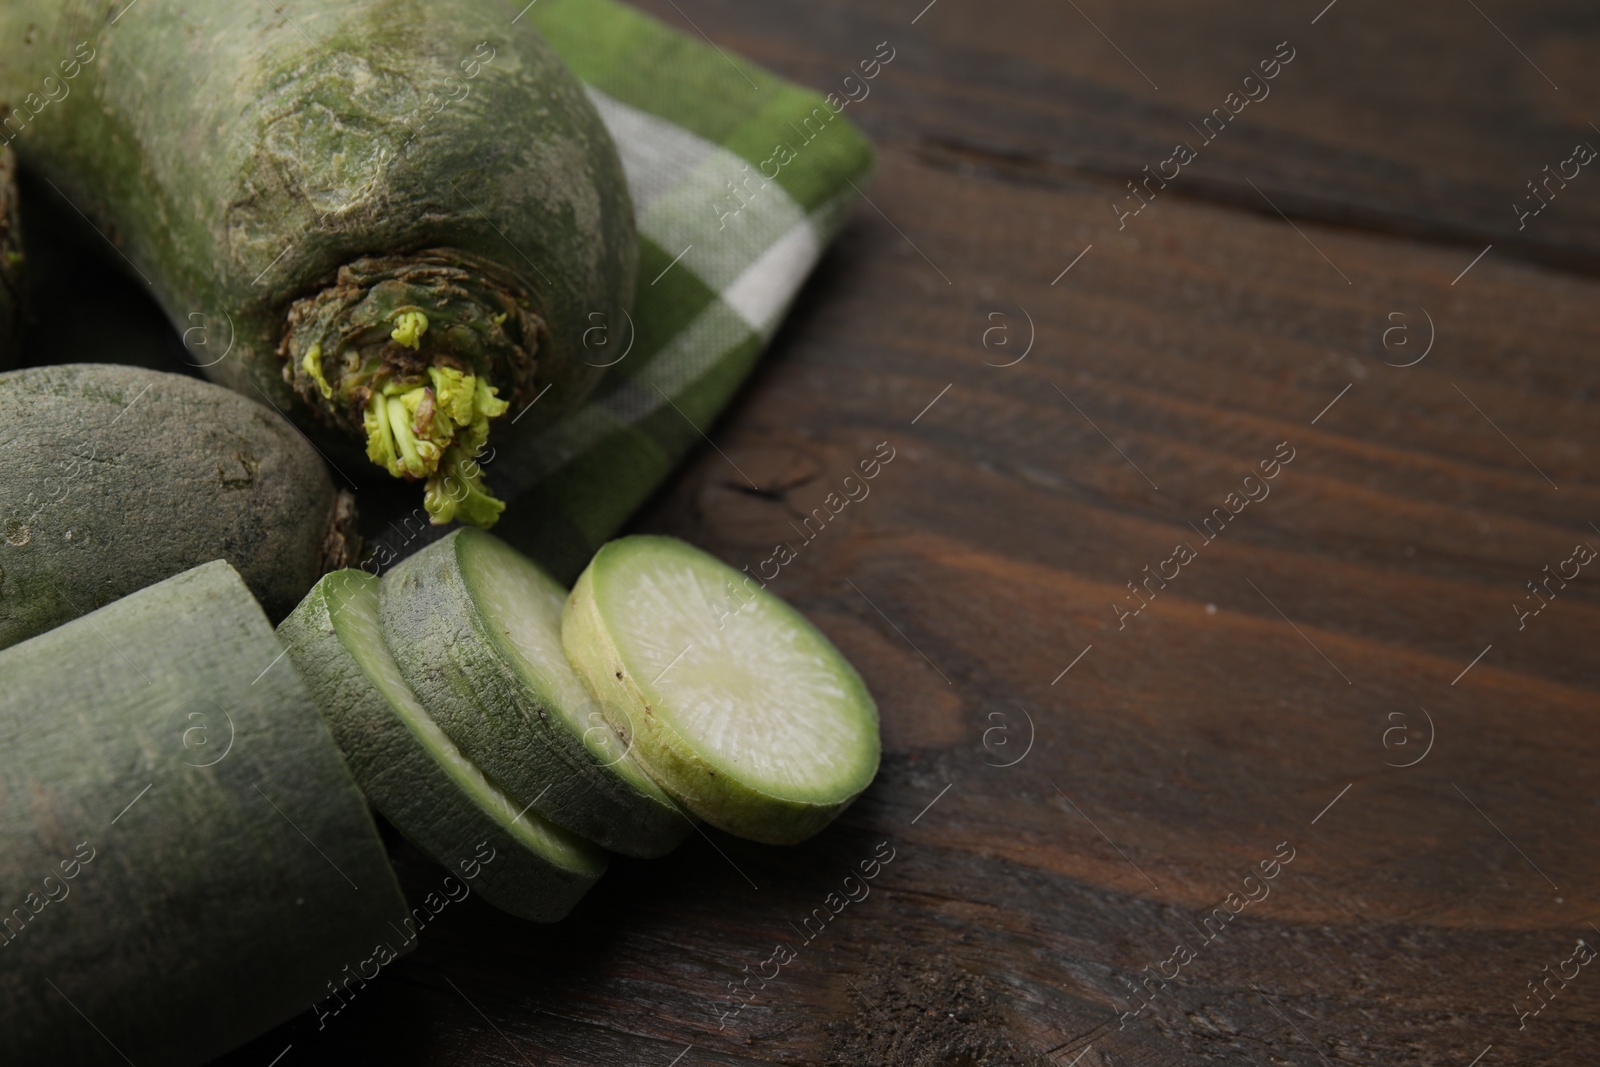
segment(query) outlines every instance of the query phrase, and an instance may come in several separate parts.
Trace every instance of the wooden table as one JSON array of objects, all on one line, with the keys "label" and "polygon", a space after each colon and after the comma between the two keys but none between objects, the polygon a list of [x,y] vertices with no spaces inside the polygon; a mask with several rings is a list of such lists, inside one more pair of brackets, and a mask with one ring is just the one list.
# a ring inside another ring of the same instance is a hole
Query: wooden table
[{"label": "wooden table", "polygon": [[[1577,939],[1600,945],[1598,563],[1574,546],[1599,544],[1600,168],[1570,162],[1577,142],[1600,146],[1600,13],[1576,1],[1189,3],[896,2],[645,0],[655,14],[826,92],[886,40],[896,55],[849,113],[879,144],[881,170],[750,385],[704,449],[634,524],[689,538],[738,566],[764,559],[882,441],[894,452],[867,497],[829,521],[774,583],[856,661],[880,702],[886,751],[878,781],[831,829],[799,849],[764,848],[711,832],[654,864],[619,862],[567,923],[540,929],[469,901],[322,1030],[308,1015],[227,1058],[226,1064],[343,1064],[1187,1064],[1588,1064],[1600,1062],[1600,967],[1588,972]],[[844,881],[863,859],[893,852],[870,882]],[[1244,82],[1261,61],[1292,54],[1269,81]],[[419,862],[406,870],[413,886],[439,876]]]}]

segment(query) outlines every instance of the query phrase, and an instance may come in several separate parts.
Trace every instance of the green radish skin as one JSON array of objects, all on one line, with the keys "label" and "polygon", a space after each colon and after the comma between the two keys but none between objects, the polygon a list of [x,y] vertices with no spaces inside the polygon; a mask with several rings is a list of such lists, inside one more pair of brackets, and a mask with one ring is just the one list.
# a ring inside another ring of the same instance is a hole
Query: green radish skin
[{"label": "green radish skin", "polygon": [[[638,255],[632,210],[616,150],[582,87],[510,2],[431,4],[410,0],[304,0],[293,5],[177,0],[109,7],[106,0],[8,0],[0,9],[0,138],[96,223],[157,297],[179,332],[203,325],[213,352],[231,351],[205,369],[214,380],[279,407],[313,432],[320,426],[356,467],[363,453],[393,474],[428,482],[427,505],[436,518],[491,524],[499,511],[470,458],[489,432],[508,441],[530,435],[582,399],[602,371],[582,358],[581,336],[593,313],[614,317],[631,306]],[[432,370],[471,373],[459,422],[449,419]],[[391,398],[411,405],[411,420],[391,421]]]},{"label": "green radish skin", "polygon": [[383,576],[380,601],[383,633],[406,681],[449,738],[511,796],[559,826],[617,852],[642,859],[666,854],[692,830],[693,822],[646,773],[597,708],[567,662],[561,644],[560,618],[567,591],[526,558],[482,530],[460,529],[409,557]]},{"label": "green radish skin", "polygon": [[325,576],[277,632],[367,800],[407,838],[449,871],[474,869],[486,843],[492,855],[473,884],[486,901],[520,918],[549,923],[563,918],[606,869],[605,853],[515,804],[454,746],[407,686],[382,637],[379,618],[379,578],[361,571],[343,570]]},{"label": "green radish skin", "polygon": [[17,195],[15,154],[8,148],[0,147],[0,371],[15,362],[16,344],[19,332],[22,300],[21,281],[24,264],[21,239],[22,234]]},{"label": "green radish skin", "polygon": [[368,809],[294,670],[285,662],[271,626],[234,570],[220,560],[184,573],[0,654],[0,1006],[0,1064],[118,1063],[200,1065],[304,1010],[386,938],[408,912]]},{"label": "green radish skin", "polygon": [[0,609],[0,647],[8,646],[201,563],[223,558],[235,566],[270,615],[282,618],[329,567],[343,566],[352,553],[353,506],[348,495],[336,493],[318,452],[283,417],[224,388],[188,377],[107,364],[32,368],[0,374]]},{"label": "green radish skin", "polygon": [[[860,677],[833,645],[799,612],[710,555],[670,537],[634,536],[611,542],[600,550],[574,586],[563,616],[562,635],[567,657],[618,729],[631,731],[632,748],[649,773],[691,813],[724,831],[766,844],[795,844],[817,833],[855,799],[876,774],[880,752],[876,706]],[[687,675],[721,691],[728,708],[709,727],[682,703],[680,681]],[[784,781],[756,766],[775,755],[821,781]],[[783,706],[776,715],[740,735],[738,718],[759,702]],[[807,709],[798,696],[802,674],[828,697]],[[649,641],[623,637],[625,619],[644,619]],[[741,653],[734,639],[754,633],[766,643]],[[738,590],[744,608],[728,612],[729,590]],[[660,578],[672,586],[665,598],[648,587]],[[793,751],[773,752],[782,743]]]}]

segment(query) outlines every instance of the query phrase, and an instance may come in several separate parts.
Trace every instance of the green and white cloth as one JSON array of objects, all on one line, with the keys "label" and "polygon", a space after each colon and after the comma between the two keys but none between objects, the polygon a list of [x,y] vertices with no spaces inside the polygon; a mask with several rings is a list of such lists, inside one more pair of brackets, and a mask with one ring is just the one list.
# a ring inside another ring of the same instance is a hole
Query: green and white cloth
[{"label": "green and white cloth", "polygon": [[637,295],[630,325],[607,323],[606,347],[596,349],[595,361],[615,359],[631,340],[632,346],[588,403],[525,447],[494,458],[488,470],[491,484],[511,504],[495,531],[567,579],[575,575],[697,444],[753,367],[808,274],[848,213],[873,159],[866,139],[818,96],[612,0],[536,0],[524,12],[586,86],[621,155],[636,213],[641,247]]}]

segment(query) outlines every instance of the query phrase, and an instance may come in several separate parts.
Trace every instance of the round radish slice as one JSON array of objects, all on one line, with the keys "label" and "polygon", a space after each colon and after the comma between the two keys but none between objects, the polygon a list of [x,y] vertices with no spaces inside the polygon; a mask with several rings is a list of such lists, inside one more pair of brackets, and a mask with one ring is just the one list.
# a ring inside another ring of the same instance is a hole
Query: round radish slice
[{"label": "round radish slice", "polygon": [[604,546],[577,582],[563,615],[562,634],[567,656],[648,771],[693,814],[729,832],[769,844],[795,843],[819,831],[865,788],[876,773],[880,751],[876,706],[858,674],[827,638],[794,609],[743,574],[681,541],[637,535]]}]

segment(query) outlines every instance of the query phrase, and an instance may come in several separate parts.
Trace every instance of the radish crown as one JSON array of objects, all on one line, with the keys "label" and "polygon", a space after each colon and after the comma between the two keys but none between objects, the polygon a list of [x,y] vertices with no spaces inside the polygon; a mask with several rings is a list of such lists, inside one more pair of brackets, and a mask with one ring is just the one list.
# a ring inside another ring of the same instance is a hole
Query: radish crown
[{"label": "radish crown", "polygon": [[456,519],[481,527],[492,526],[505,506],[486,489],[477,459],[488,441],[491,421],[506,413],[511,401],[530,396],[537,366],[534,358],[545,322],[529,308],[529,295],[490,263],[454,250],[434,249],[410,255],[361,258],[340,269],[335,283],[292,305],[280,354],[285,358],[284,377],[302,398],[334,425],[364,434],[368,458],[396,478],[426,481],[424,505],[436,525]]}]

